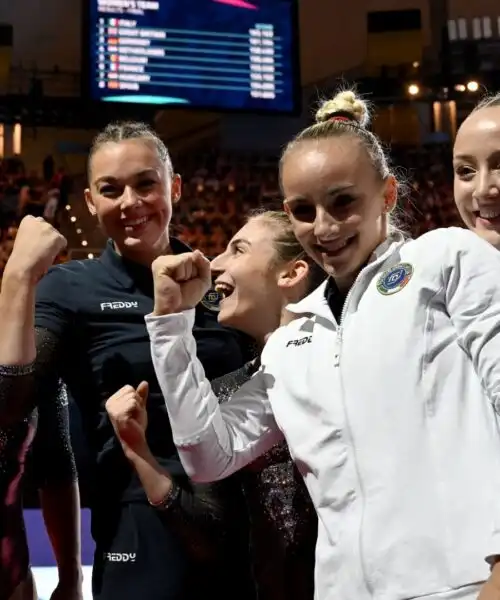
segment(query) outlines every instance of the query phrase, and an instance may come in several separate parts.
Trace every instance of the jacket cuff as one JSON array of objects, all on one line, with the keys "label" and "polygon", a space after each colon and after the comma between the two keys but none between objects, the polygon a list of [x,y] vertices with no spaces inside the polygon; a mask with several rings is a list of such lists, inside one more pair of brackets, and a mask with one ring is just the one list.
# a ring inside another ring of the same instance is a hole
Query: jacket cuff
[{"label": "jacket cuff", "polygon": [[176,313],[158,316],[151,314],[145,316],[145,321],[149,334],[152,339],[158,336],[166,336],[171,337],[178,336],[182,336],[191,331],[194,325],[195,317],[195,309],[191,309],[180,313]]},{"label": "jacket cuff", "polygon": [[491,568],[498,562],[500,561],[500,531],[494,531],[491,541],[490,547],[487,549],[491,551],[487,553],[485,557],[486,562],[489,564]]}]

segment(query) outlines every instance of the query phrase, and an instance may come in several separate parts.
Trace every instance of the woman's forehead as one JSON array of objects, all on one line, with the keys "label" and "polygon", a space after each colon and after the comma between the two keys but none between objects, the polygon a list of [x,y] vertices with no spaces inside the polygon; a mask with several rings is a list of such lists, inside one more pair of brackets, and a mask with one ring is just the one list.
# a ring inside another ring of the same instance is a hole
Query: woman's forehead
[{"label": "woman's forehead", "polygon": [[264,217],[256,216],[250,218],[248,222],[234,235],[229,244],[235,245],[239,243],[248,245],[253,251],[262,249],[267,252],[274,246],[274,242],[279,225],[272,223]]},{"label": "woman's forehead", "polygon": [[375,172],[368,154],[358,139],[347,136],[336,138],[300,143],[287,154],[283,163],[282,172],[282,183],[287,197],[298,195],[308,195],[324,191],[333,186],[343,186],[357,184],[364,182],[373,181]]},{"label": "woman's forehead", "polygon": [[471,114],[462,124],[457,134],[454,147],[454,155],[460,155],[483,153],[492,146],[500,150],[500,107],[488,107]]},{"label": "woman's forehead", "polygon": [[140,139],[134,139],[117,142],[107,142],[98,148],[92,157],[91,166],[94,176],[104,173],[112,177],[118,178],[130,176],[135,173],[151,169],[157,170],[161,168],[162,162],[158,154],[154,145],[146,140]]}]

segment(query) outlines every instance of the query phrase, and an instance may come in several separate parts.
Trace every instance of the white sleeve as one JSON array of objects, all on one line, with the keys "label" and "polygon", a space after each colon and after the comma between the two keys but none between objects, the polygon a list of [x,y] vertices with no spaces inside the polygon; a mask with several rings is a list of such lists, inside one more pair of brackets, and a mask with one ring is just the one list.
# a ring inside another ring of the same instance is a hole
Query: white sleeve
[{"label": "white sleeve", "polygon": [[283,437],[275,422],[268,397],[268,389],[273,386],[274,378],[261,369],[231,397],[227,403],[220,405],[205,375],[204,370],[196,354],[196,343],[192,333],[193,310],[180,314],[173,314],[159,317],[150,315],[146,316],[146,323],[150,338],[152,358],[157,378],[165,400],[171,424],[174,441],[178,449],[181,461],[187,473],[194,481],[209,482],[224,478],[245,466],[267,451]]},{"label": "white sleeve", "polygon": [[500,414],[500,252],[488,243],[469,231],[456,229],[452,230],[455,243],[450,246],[451,255],[444,267],[446,308],[458,335],[458,343],[471,359],[476,372],[497,413]]},{"label": "white sleeve", "polygon": [[[475,370],[497,414],[500,414],[500,252],[476,235],[468,231],[460,230],[452,232],[457,243],[450,246],[451,254],[447,263],[444,267],[446,307],[458,335],[458,343],[471,359]],[[500,555],[500,531],[494,527],[485,558],[488,563],[493,564]]]}]

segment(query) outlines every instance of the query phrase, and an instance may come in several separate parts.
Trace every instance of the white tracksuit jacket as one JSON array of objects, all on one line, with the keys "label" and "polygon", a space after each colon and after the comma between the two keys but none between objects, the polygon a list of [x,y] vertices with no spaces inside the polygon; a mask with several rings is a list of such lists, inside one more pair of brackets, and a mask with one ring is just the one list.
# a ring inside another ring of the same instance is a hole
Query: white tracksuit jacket
[{"label": "white tracksuit jacket", "polygon": [[166,401],[176,445],[188,474],[196,481],[211,481],[226,477],[268,449],[284,436],[305,480],[320,519],[316,557],[316,600],[402,600],[417,598],[476,599],[480,583],[490,575],[486,558],[500,553],[500,438],[498,414],[500,407],[500,253],[471,232],[459,229],[440,229],[413,241],[393,240],[378,248],[367,267],[360,273],[347,298],[340,324],[335,321],[324,297],[324,284],[300,303],[288,307],[298,318],[272,335],[262,355],[262,369],[225,404],[220,407],[198,361],[191,331],[192,311],[160,317],[146,316],[156,373]]}]

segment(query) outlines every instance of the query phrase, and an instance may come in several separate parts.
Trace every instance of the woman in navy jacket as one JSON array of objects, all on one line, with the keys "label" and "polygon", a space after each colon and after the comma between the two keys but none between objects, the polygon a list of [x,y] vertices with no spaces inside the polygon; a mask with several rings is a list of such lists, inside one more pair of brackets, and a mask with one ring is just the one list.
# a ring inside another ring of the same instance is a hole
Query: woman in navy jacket
[{"label": "woman in navy jacket", "polygon": [[[16,364],[24,366],[9,377],[0,377],[2,394],[18,401],[34,402],[35,396],[50,404],[57,381],[63,379],[79,409],[93,465],[91,497],[92,531],[96,546],[93,574],[93,596],[100,600],[146,597],[150,600],[185,600],[207,593],[231,597],[236,579],[243,598],[249,589],[244,586],[248,574],[238,554],[239,543],[245,550],[245,531],[225,531],[225,517],[239,504],[228,502],[232,492],[219,486],[193,486],[181,466],[171,436],[168,416],[155,379],[144,318],[153,308],[153,280],[150,268],[153,260],[164,253],[180,254],[190,249],[168,234],[173,205],[181,199],[181,178],[175,173],[166,147],[151,129],[139,122],[109,125],[95,140],[89,156],[87,206],[109,238],[106,249],[98,260],[73,261],[50,269],[38,285],[34,308],[34,283],[47,269],[50,252],[44,254],[44,240],[48,236],[45,222],[31,221],[32,235],[39,243],[28,248],[18,245],[4,281],[5,303],[11,305],[9,319],[17,324],[0,343],[17,348]],[[115,434],[105,411],[105,400],[126,383],[138,384],[145,379],[150,383],[148,407],[149,416],[148,441],[153,454],[172,479],[170,487],[161,501],[148,499]],[[216,314],[207,302],[198,305],[193,330],[202,362],[212,379],[241,366],[246,360],[238,336],[217,324]],[[36,390],[26,384],[27,370],[45,373]]]}]

